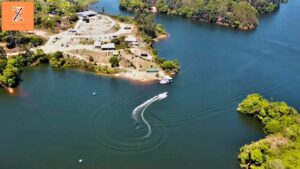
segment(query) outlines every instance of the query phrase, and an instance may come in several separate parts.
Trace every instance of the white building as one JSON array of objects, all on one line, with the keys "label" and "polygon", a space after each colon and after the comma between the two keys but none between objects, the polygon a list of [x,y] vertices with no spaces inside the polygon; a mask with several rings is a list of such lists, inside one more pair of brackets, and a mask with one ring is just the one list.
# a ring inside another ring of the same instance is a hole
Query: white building
[{"label": "white building", "polygon": [[142,51],[140,55],[143,57],[147,57],[148,55],[149,54],[145,51]]},{"label": "white building", "polygon": [[94,47],[97,48],[101,48],[102,43],[99,41],[95,41],[94,43]]},{"label": "white building", "polygon": [[119,52],[115,51],[111,54],[113,54],[113,56],[119,56]]},{"label": "white building", "polygon": [[109,44],[105,44],[101,45],[101,49],[104,50],[115,50],[115,44],[113,43],[107,43]]},{"label": "white building", "polygon": [[130,35],[125,38],[125,42],[129,43],[131,45],[138,45],[138,41],[136,37]]}]

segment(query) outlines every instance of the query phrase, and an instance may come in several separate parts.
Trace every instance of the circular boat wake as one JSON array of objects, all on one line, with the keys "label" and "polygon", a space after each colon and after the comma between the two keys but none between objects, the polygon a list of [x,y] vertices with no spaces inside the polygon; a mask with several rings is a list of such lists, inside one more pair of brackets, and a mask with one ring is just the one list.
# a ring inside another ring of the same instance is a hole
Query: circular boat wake
[{"label": "circular boat wake", "polygon": [[[166,97],[167,92],[163,95],[157,95],[155,101],[153,98],[145,104],[135,107],[145,100],[147,100],[146,96],[123,98],[119,99],[101,107],[100,109],[96,110],[90,118],[91,122],[91,135],[95,143],[99,144],[109,149],[107,150],[116,153],[131,153],[144,152],[149,151],[158,147],[163,143],[166,137],[166,130],[164,124],[157,119],[152,116],[148,115],[146,119],[150,121],[148,123],[144,117],[143,117],[146,110],[151,104]],[[131,110],[135,110],[134,116]],[[135,116],[137,120],[132,120]],[[151,132],[156,133],[151,135]],[[128,107],[132,107],[129,110]],[[150,132],[148,131],[150,126]]]},{"label": "circular boat wake", "polygon": [[135,108],[132,113],[132,116],[135,121],[138,122],[140,121],[140,119],[144,122],[147,127],[148,131],[148,133],[144,136],[145,138],[150,136],[152,132],[152,130],[150,125],[147,121],[144,116],[144,114],[147,108],[152,104],[157,101],[163,100],[163,99],[167,98],[168,94],[169,93],[166,92],[162,93],[149,99],[140,105]]}]

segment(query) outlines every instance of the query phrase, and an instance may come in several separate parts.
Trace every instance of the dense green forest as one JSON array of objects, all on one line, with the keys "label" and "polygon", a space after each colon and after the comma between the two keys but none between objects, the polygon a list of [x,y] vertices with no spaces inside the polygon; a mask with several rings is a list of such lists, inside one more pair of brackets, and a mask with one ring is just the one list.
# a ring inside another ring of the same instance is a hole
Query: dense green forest
[{"label": "dense green forest", "polygon": [[8,60],[5,56],[5,52],[2,47],[0,47],[1,55],[4,57],[0,57],[0,86],[7,87],[13,87],[17,86],[20,80],[21,74],[21,68],[25,66],[34,65],[45,62],[47,62],[47,58],[45,54],[39,50],[35,53],[30,52],[29,50],[24,53],[25,54],[20,54],[13,57],[9,57]]},{"label": "dense green forest", "polygon": [[280,1],[274,0],[120,0],[120,7],[124,9],[133,11],[138,9],[139,10],[149,11],[151,7],[155,6],[159,12],[170,14],[178,15],[187,17],[202,21],[215,23],[227,26],[236,27],[242,29],[253,29],[258,25],[259,21],[258,16],[262,13],[270,13],[278,9],[280,5]]},{"label": "dense green forest", "polygon": [[116,73],[117,70],[109,68],[108,66],[100,66],[93,63],[89,63],[85,61],[71,58],[67,56],[64,56],[62,52],[56,52],[52,54],[45,54],[43,50],[39,49],[35,52],[32,52],[28,50],[24,53],[13,56],[6,58],[5,56],[6,54],[2,47],[0,47],[0,87],[17,87],[21,79],[21,68],[28,66],[35,66],[41,64],[47,64],[49,63],[52,67],[57,68],[79,68],[94,72],[100,72],[108,74]]},{"label": "dense green forest", "polygon": [[300,116],[297,111],[293,108],[289,106],[284,102],[274,102],[264,99],[261,95],[257,94],[252,94],[247,97],[238,107],[238,111],[244,114],[252,116],[258,119],[264,126],[264,130],[267,135],[265,138],[247,145],[243,146],[240,150],[239,158],[241,167],[247,169],[299,169],[300,163]]},{"label": "dense green forest", "polygon": [[6,42],[8,48],[13,48],[17,46],[23,49],[25,49],[39,46],[43,44],[45,40],[42,38],[36,35],[32,34],[27,34],[23,32],[9,31],[10,32],[6,31],[4,32],[0,32],[0,41],[2,42]]}]

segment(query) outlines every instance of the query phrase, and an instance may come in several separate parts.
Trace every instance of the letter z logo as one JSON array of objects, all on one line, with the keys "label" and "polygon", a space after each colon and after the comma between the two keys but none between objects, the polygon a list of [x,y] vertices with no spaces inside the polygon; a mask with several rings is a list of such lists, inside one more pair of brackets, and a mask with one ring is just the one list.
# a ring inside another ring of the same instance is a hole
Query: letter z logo
[{"label": "letter z logo", "polygon": [[12,9],[15,13],[15,17],[13,18],[13,22],[22,22],[23,20],[22,14],[24,7],[13,7],[13,9]]}]

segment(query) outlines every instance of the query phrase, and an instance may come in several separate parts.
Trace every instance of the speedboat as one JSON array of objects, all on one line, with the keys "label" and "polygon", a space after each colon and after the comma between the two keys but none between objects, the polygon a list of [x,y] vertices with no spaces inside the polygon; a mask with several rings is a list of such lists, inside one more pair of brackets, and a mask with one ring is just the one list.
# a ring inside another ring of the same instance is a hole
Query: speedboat
[{"label": "speedboat", "polygon": [[158,82],[163,85],[165,84],[168,84],[170,82],[168,81],[163,79]]},{"label": "speedboat", "polygon": [[168,92],[165,92],[158,95],[158,96],[160,99],[161,100],[167,97],[168,96]]},{"label": "speedboat", "polygon": [[163,77],[163,79],[169,82],[173,82],[173,78],[167,75]]}]

